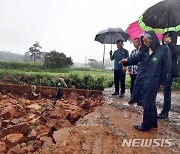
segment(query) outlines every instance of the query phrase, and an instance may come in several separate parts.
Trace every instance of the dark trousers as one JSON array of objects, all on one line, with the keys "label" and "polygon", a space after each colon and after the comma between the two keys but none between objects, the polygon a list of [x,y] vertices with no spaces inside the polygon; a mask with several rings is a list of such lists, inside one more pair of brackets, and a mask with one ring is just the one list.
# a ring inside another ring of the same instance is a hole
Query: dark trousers
[{"label": "dark trousers", "polygon": [[151,129],[152,127],[156,127],[157,125],[157,118],[158,120],[157,115],[157,109],[155,104],[153,105],[152,106],[152,107],[147,109],[145,108],[144,107],[143,120],[143,124],[142,122],[143,127],[147,129]]},{"label": "dark trousers", "polygon": [[126,76],[124,72],[121,70],[114,70],[114,80],[115,88],[115,92],[119,93],[119,81],[121,85],[121,93],[125,93],[125,76]]},{"label": "dark trousers", "polygon": [[171,80],[171,84],[169,86],[165,86],[164,89],[163,93],[164,91],[164,98],[163,111],[161,112],[165,113],[169,112],[171,107],[171,88],[173,80],[173,77]]},{"label": "dark trousers", "polygon": [[130,91],[132,97],[133,89],[134,85],[137,74],[132,74],[131,77],[131,84]]}]

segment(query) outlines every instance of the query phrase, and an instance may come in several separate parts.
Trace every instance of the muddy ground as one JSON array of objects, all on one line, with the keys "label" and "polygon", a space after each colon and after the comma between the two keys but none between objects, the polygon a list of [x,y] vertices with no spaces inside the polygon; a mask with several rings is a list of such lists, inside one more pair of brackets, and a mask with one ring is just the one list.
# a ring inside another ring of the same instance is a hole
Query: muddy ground
[{"label": "muddy ground", "polygon": [[[31,133],[24,135],[25,139],[16,143],[12,136],[5,136],[1,138],[0,146],[3,147],[4,143],[6,143],[6,153],[11,154],[21,152],[21,153],[50,154],[48,153],[57,154],[130,154],[172,154],[180,152],[180,112],[179,108],[180,92],[173,92],[172,101],[172,108],[169,119],[158,121],[159,126],[158,130],[152,130],[148,132],[139,132],[133,128],[133,124],[138,123],[142,120],[142,109],[135,104],[131,105],[127,103],[129,99],[129,93],[127,90],[125,97],[121,99],[116,96],[111,96],[113,89],[106,89],[104,92],[104,100],[102,104],[94,98],[90,98],[91,102],[96,101],[96,103],[88,103],[87,99],[85,105],[78,106],[74,101],[59,100],[54,110],[50,105],[43,106],[44,102],[51,102],[48,99],[38,100],[33,103],[26,100],[24,112],[23,108],[21,113],[26,115],[24,121],[32,124],[27,126]],[[123,139],[161,139],[160,146],[156,147],[152,145],[148,147],[134,147],[122,146]],[[160,92],[157,99],[158,112],[160,112],[163,100],[163,96]],[[165,139],[171,139],[171,145],[167,147],[164,147],[163,143]],[[9,98],[14,96],[3,95],[2,97]],[[34,113],[35,118],[27,114],[28,113]],[[35,123],[33,123],[40,115],[42,117]],[[7,123],[12,123],[12,120],[2,123],[8,125]],[[47,116],[42,116],[42,113],[51,113],[49,114],[44,114]],[[1,106],[1,113],[4,108],[4,106]],[[31,112],[26,107],[30,107]],[[18,132],[18,134],[22,134],[23,132]],[[16,122],[18,115],[14,121]],[[67,118],[63,118],[65,114]],[[80,100],[84,99],[82,96]],[[77,100],[77,97],[73,98]]]},{"label": "muddy ground", "polygon": [[[49,149],[43,149],[41,153],[47,153],[50,151],[54,153],[58,153],[60,151],[64,151],[64,153],[85,154],[91,154],[89,153],[98,154],[174,154],[180,152],[180,145],[179,112],[173,112],[176,111],[180,111],[177,108],[178,101],[180,97],[178,94],[180,94],[179,92],[174,92],[172,97],[175,102],[172,106],[172,111],[169,118],[165,120],[159,120],[159,126],[158,130],[152,130],[149,132],[139,132],[133,128],[133,124],[138,123],[142,120],[142,109],[135,105],[128,105],[129,96],[128,92],[122,100],[116,96],[111,97],[112,89],[107,89],[104,91],[105,99],[104,103],[101,107],[97,107],[95,111],[89,114],[77,121],[75,127],[69,128],[65,128],[61,130],[62,137],[57,144]],[[134,147],[122,146],[123,139],[161,139],[159,140],[171,139],[171,146],[165,147],[161,146],[157,147],[149,146],[151,147]],[[162,101],[162,95],[160,92],[157,99],[158,105],[160,108]],[[158,112],[161,110],[158,108]]]}]

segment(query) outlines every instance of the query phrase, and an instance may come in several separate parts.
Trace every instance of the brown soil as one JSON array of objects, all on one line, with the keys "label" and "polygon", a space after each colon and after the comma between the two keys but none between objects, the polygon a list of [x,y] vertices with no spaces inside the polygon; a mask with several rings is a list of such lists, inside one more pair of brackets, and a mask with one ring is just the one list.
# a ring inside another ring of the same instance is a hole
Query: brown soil
[{"label": "brown soil", "polygon": [[[120,99],[117,97],[111,97],[109,92],[105,92],[105,100],[102,105],[100,101],[101,99],[97,96],[92,96],[89,98],[85,98],[74,93],[69,99],[59,99],[54,109],[51,105],[51,99],[31,100],[9,94],[2,94],[2,99],[0,102],[1,124],[1,130],[14,126],[19,125],[19,121],[24,122],[28,124],[28,132],[24,134],[24,130],[18,131],[14,131],[14,135],[8,136],[7,131],[1,131],[0,145],[1,147],[0,154],[4,149],[4,153],[12,154],[16,153],[55,154],[134,154],[170,154],[179,153],[180,149],[180,131],[177,126],[179,126],[176,121],[170,120],[179,117],[179,113],[171,113],[170,119],[158,121],[159,126],[158,130],[152,130],[148,132],[139,132],[133,128],[133,124],[138,123],[142,120],[142,109],[134,105],[128,105],[126,98]],[[123,139],[172,139],[172,145],[169,147],[134,147],[122,146]],[[13,108],[6,108],[9,106],[13,106]],[[26,129],[25,128],[25,124],[21,125]],[[3,115],[5,119],[1,119]],[[24,138],[20,135],[23,134]]]},{"label": "brown soil", "polygon": [[17,95],[13,95],[10,93],[0,93],[0,146],[2,146],[0,153],[9,153],[7,154],[16,153],[33,153],[39,151],[47,147],[52,146],[56,143],[55,139],[57,135],[53,136],[56,131],[63,128],[70,128],[74,126],[75,122],[89,113],[93,111],[96,106],[100,106],[102,103],[102,96],[93,94],[90,98],[85,98],[85,97],[72,92],[69,98],[62,98],[57,101],[55,108],[52,104],[52,100],[43,98],[43,99],[36,98],[36,100],[31,100],[21,97]]},{"label": "brown soil", "polygon": [[[133,128],[133,124],[138,123],[142,120],[142,109],[134,105],[129,105],[125,99],[120,99],[116,97],[112,97],[106,93],[105,96],[105,103],[100,107],[96,108],[95,112],[91,113],[87,115],[83,118],[76,122],[76,126],[70,129],[62,129],[60,133],[65,134],[61,141],[61,138],[58,143],[50,148],[43,149],[42,152],[44,154],[52,152],[56,154],[60,153],[87,154],[93,153],[94,154],[172,154],[179,153],[180,149],[180,131],[176,128],[176,123],[172,123],[169,119],[159,121],[159,126],[158,130],[152,130],[148,132],[139,132]],[[123,139],[172,139],[170,147],[134,147],[127,147],[129,146],[122,147],[122,143]]]}]

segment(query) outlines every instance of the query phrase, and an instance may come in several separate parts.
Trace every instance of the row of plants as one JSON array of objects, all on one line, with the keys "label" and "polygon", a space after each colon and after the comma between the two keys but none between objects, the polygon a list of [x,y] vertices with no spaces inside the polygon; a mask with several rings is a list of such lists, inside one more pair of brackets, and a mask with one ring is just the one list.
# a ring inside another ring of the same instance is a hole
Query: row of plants
[{"label": "row of plants", "polygon": [[[90,75],[86,75],[81,77],[76,74],[71,74],[65,77],[49,76],[47,76],[36,74],[32,75],[10,75],[5,77],[6,79],[5,83],[6,82],[9,82],[14,84],[29,85],[43,86],[56,87],[61,87],[62,85],[62,79],[64,80],[68,88],[70,88],[73,86],[75,86],[75,88],[80,89],[97,90],[102,91],[106,88],[108,87],[112,87],[113,83],[113,80],[111,79],[107,79],[104,77],[99,77],[95,78]],[[3,77],[5,76],[0,76],[0,80],[2,81],[4,80]]]},{"label": "row of plants", "polygon": [[[13,74],[9,75],[0,74],[0,80],[1,82],[5,82],[17,84],[32,85],[42,86],[57,87],[62,85],[61,83],[60,76],[56,76],[44,74],[39,73],[41,74],[36,74],[24,75],[20,74],[14,75]],[[72,88],[70,87],[74,86],[79,89],[100,90],[104,90],[105,88],[112,87],[113,85],[113,79],[111,78],[99,77],[95,77],[91,75],[83,75],[83,76],[79,74],[71,74],[69,75],[61,77],[65,82],[67,86],[67,87]],[[175,78],[174,81],[172,85],[172,89],[175,90],[180,90],[180,78]],[[129,88],[130,86],[130,81],[127,77],[126,84],[126,88]]]}]

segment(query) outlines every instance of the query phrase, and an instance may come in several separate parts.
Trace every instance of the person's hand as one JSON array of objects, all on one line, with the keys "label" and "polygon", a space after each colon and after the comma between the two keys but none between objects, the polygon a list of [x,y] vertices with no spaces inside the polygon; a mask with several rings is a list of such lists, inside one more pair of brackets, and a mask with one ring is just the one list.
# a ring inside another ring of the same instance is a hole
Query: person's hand
[{"label": "person's hand", "polygon": [[123,59],[117,63],[121,64],[125,63],[129,60],[126,59]]},{"label": "person's hand", "polygon": [[167,44],[171,42],[171,38],[168,36],[164,38],[164,42]]},{"label": "person's hand", "polygon": [[127,69],[125,68],[127,67],[123,67],[123,69],[122,69],[124,73],[125,73]]},{"label": "person's hand", "polygon": [[109,54],[112,55],[112,50],[110,50]]}]

